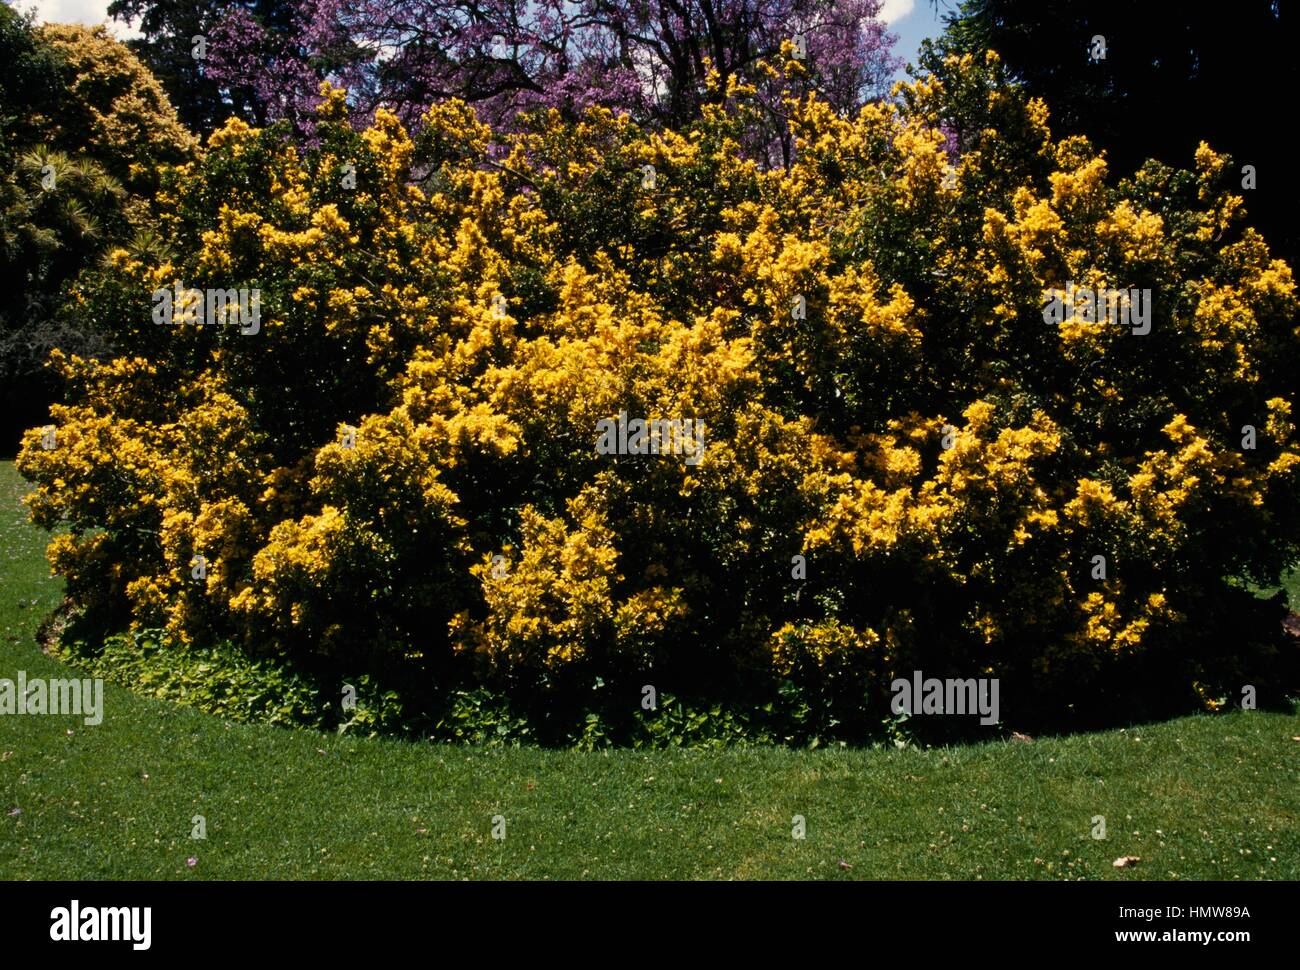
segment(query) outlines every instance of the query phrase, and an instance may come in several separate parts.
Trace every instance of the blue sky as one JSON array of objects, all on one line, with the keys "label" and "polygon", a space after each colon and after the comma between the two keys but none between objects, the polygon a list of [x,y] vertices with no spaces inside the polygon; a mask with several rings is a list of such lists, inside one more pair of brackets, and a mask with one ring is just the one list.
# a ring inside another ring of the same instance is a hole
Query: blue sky
[{"label": "blue sky", "polygon": [[[885,0],[881,13],[882,17],[890,26],[890,31],[899,37],[894,49],[895,54],[906,62],[915,62],[916,54],[923,39],[937,36],[943,29],[941,14],[954,11],[956,4],[953,0],[940,0],[936,10],[935,0]],[[907,76],[901,68],[896,74],[896,79],[902,79]]]}]

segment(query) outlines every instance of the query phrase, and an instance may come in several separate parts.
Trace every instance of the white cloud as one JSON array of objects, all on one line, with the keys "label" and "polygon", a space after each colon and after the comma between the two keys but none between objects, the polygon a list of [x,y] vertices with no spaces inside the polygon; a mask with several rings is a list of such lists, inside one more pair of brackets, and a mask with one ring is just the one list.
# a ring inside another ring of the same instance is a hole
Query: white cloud
[{"label": "white cloud", "polygon": [[893,24],[905,18],[911,14],[915,5],[915,0],[884,0],[878,18],[888,24]]},{"label": "white cloud", "polygon": [[111,34],[120,39],[126,39],[142,36],[136,31],[123,23],[108,18],[107,9],[109,0],[20,0],[16,5],[24,12],[35,10],[37,21],[45,23],[77,23],[89,26],[106,24]]}]

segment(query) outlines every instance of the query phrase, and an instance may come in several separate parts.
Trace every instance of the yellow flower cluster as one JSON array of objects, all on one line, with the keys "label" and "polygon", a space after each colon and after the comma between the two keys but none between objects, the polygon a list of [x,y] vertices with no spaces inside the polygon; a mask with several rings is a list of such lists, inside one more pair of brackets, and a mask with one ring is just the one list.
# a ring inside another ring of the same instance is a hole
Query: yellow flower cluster
[{"label": "yellow flower cluster", "polygon": [[[436,656],[556,681],[569,671],[766,665],[781,677],[876,685],[919,662],[1024,676],[1053,689],[1077,689],[1086,673],[1168,642],[1227,602],[1203,585],[1294,553],[1295,537],[1277,533],[1278,512],[1296,501],[1300,463],[1285,368],[1297,349],[1295,282],[1253,231],[1235,232],[1240,202],[1221,190],[1222,159],[1201,147],[1192,192],[1167,169],[1147,168],[1126,195],[1083,139],[1052,140],[1043,107],[1000,80],[998,61],[949,63],[952,76],[901,86],[898,101],[843,119],[814,97],[790,102],[793,162],[766,172],[739,151],[733,112],[746,110],[741,89],[688,133],[647,133],[601,109],[576,124],[541,115],[526,133],[500,139],[456,101],[430,109],[418,145],[384,109],[362,133],[351,130],[342,93],[325,88],[319,149],[304,155],[235,120],[218,130],[158,201],[177,255],[165,264],[114,252],[85,303],[113,307],[119,360],[59,360],[73,395],[53,412],[55,448],[33,428],[20,457],[37,523],[70,527],[50,545],[50,560],[81,604],[120,608],[183,639],[236,635],[252,646],[325,657]],[[252,338],[203,328],[152,329],[146,297],[162,279],[198,286],[260,286],[266,325]],[[1082,322],[1045,324],[1043,294],[1065,285],[1151,289],[1155,311],[1150,335]],[[620,415],[693,422],[704,430],[698,463],[670,453],[598,453],[597,426]],[[959,108],[970,116],[962,157],[951,159],[940,120]]]}]

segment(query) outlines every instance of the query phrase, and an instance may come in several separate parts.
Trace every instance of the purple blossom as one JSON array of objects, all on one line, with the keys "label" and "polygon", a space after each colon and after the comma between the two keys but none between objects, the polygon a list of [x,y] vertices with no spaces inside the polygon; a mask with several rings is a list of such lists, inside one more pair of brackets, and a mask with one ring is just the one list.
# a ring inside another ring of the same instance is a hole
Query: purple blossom
[{"label": "purple blossom", "polygon": [[[755,84],[771,116],[770,131],[754,136],[758,147],[783,130],[782,95],[815,88],[837,109],[851,111],[884,90],[899,61],[888,52],[895,39],[877,18],[882,0],[678,0],[663,4],[634,0],[460,0],[449,3],[424,0],[295,0],[273,27],[242,6],[231,8],[209,32],[209,55],[204,69],[259,125],[285,118],[309,140],[322,79],[347,88],[357,124],[364,124],[380,104],[390,107],[412,128],[430,103],[457,96],[469,102],[494,128],[511,129],[522,112],[554,108],[572,117],[597,104],[628,114],[641,123],[679,124],[694,117],[711,96],[706,83],[709,70]],[[760,59],[779,64],[782,42],[802,36],[807,74],[800,89],[790,93],[755,69]]]}]

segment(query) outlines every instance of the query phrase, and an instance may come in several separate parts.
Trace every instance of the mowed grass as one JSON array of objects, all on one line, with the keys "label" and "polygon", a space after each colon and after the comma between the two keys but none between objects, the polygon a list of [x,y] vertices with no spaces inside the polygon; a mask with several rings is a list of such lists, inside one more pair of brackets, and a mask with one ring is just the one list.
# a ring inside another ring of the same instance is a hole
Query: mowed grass
[{"label": "mowed grass", "polygon": [[[0,879],[681,878],[906,878],[1297,879],[1300,864],[1300,717],[1242,711],[1094,735],[936,750],[737,750],[587,753],[525,749],[479,749],[341,737],[226,722],[105,685],[105,721],[87,727],[76,717],[0,716]],[[25,488],[9,462],[0,466],[0,677],[67,677],[71,671],[40,653],[32,634],[60,595],[43,562],[44,535],[27,525],[17,503]],[[207,840],[191,839],[194,815],[206,817]],[[1105,817],[1106,839],[1091,838],[1098,815]],[[793,838],[794,816],[804,817],[806,838]],[[1131,854],[1142,861],[1120,870],[1111,862]],[[503,816],[505,839],[493,839],[494,816]]]}]

